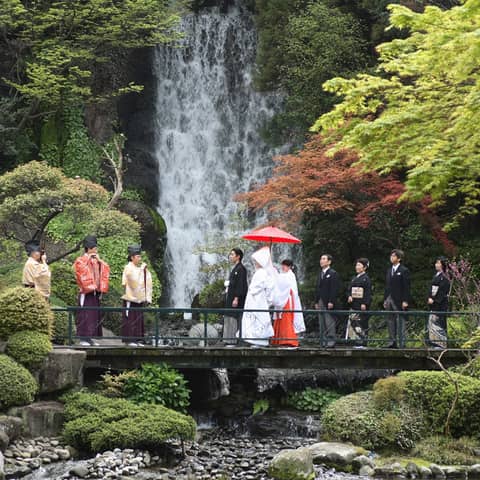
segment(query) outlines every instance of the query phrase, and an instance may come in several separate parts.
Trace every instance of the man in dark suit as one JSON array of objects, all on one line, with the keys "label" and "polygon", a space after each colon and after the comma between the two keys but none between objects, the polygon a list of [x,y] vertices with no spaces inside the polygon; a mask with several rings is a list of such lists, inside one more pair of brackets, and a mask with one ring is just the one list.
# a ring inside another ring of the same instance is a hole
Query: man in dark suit
[{"label": "man in dark suit", "polygon": [[328,254],[323,254],[320,259],[320,264],[321,270],[318,276],[315,299],[315,309],[326,312],[319,315],[320,331],[320,340],[321,346],[325,346],[324,339],[326,339],[326,346],[330,348],[335,347],[335,316],[328,312],[335,309],[337,296],[340,288],[340,280],[336,271],[331,268],[332,256]]},{"label": "man in dark suit", "polygon": [[[385,310],[396,311],[407,311],[410,301],[410,272],[402,263],[404,252],[398,249],[393,249],[390,255],[391,266],[386,273],[386,281],[384,297],[384,306]],[[389,338],[389,342],[386,348],[397,348],[397,346],[404,347],[405,331],[405,316],[397,314],[390,314],[387,319]]]},{"label": "man in dark suit", "polygon": [[[238,248],[233,248],[229,255],[229,260],[234,266],[230,274],[226,292],[226,308],[233,308],[243,310],[248,288],[247,275],[247,271],[244,265],[242,264],[243,254],[242,250]],[[226,314],[224,318],[223,339],[226,344],[236,344],[235,338],[238,327],[237,324],[242,312]]]}]

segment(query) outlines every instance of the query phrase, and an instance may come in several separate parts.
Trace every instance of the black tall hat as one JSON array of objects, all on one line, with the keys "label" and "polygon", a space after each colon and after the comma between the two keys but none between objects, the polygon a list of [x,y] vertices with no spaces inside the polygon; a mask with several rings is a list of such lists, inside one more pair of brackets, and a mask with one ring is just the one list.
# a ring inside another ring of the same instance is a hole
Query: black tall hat
[{"label": "black tall hat", "polygon": [[88,249],[92,248],[97,247],[97,240],[95,236],[89,235],[85,237],[83,242],[84,248]]},{"label": "black tall hat", "polygon": [[31,255],[31,253],[36,252],[40,252],[41,250],[41,248],[38,242],[34,241],[30,241],[25,244],[25,248],[28,255]]},{"label": "black tall hat", "polygon": [[132,256],[141,254],[142,249],[140,245],[131,245],[127,247],[128,253],[128,255]]}]

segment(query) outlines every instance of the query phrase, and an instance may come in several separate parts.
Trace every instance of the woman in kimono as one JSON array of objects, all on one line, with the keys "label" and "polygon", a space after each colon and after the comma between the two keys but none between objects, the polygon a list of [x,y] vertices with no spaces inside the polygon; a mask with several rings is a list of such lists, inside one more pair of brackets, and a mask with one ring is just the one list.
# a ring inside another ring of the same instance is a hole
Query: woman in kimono
[{"label": "woman in kimono", "polygon": [[428,321],[428,328],[429,344],[434,347],[439,348],[447,348],[447,318],[446,313],[448,310],[448,297],[450,290],[450,280],[446,277],[447,265],[447,259],[442,256],[435,259],[435,274],[432,279],[427,302],[431,311]]},{"label": "woman in kimono", "polygon": [[288,259],[282,260],[282,272],[277,277],[277,286],[274,305],[276,309],[282,309],[286,311],[275,314],[274,330],[275,334],[271,343],[275,345],[280,345],[294,347],[299,346],[297,334],[306,330],[302,312],[290,312],[287,310],[302,310],[302,306],[298,294],[298,288],[296,278],[293,269],[293,262]]},{"label": "woman in kimono", "polygon": [[125,293],[122,297],[124,310],[122,312],[121,337],[123,337],[123,341],[130,346],[143,346],[142,342],[145,334],[144,319],[144,315],[143,311],[131,310],[131,308],[140,308],[152,302],[152,277],[145,263],[142,263],[141,248],[139,245],[132,245],[128,247],[128,264],[125,266],[122,277],[122,284],[125,289]]},{"label": "woman in kimono", "polygon": [[241,328],[239,335],[245,341],[255,346],[268,346],[270,337],[274,334],[268,309],[273,303],[273,296],[275,287],[274,278],[274,269],[271,259],[270,251],[269,247],[263,247],[255,252],[252,256],[255,267],[255,272],[249,285],[244,307],[245,310],[266,310],[260,311],[244,312],[242,317]]},{"label": "woman in kimono", "polygon": [[[366,272],[369,266],[369,262],[367,258],[358,258],[355,263],[355,268],[356,274],[351,280],[348,289],[348,300],[351,310],[360,311],[365,311],[369,310],[372,298],[372,287],[370,279]],[[358,340],[358,346],[364,346],[368,338],[368,330],[369,314],[353,313],[349,315],[346,338]]]}]

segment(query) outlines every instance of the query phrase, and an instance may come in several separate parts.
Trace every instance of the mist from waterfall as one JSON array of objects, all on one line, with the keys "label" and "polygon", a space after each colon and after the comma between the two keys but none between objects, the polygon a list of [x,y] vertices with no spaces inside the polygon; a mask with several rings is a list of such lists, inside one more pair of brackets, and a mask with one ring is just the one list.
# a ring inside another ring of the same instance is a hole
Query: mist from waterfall
[{"label": "mist from waterfall", "polygon": [[213,257],[201,259],[195,252],[196,246],[205,244],[207,237],[223,237],[230,219],[237,209],[232,197],[238,192],[245,191],[255,182],[264,180],[271,170],[273,153],[260,138],[261,129],[279,108],[279,97],[255,92],[252,83],[256,52],[256,33],[252,13],[238,7],[231,7],[227,13],[222,13],[217,9],[204,9],[200,13],[187,15],[181,23],[185,36],[182,47],[158,47],[155,56],[154,72],[157,80],[156,101],[155,150],[159,172],[159,187],[158,210],[167,224],[167,250],[166,254],[169,306],[189,307],[194,296],[201,288],[200,261],[214,261]]}]

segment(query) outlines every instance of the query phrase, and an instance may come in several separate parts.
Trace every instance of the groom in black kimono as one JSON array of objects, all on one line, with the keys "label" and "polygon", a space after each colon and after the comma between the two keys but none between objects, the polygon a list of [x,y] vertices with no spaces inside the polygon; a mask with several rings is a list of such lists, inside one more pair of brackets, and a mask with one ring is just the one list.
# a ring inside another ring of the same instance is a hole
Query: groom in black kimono
[{"label": "groom in black kimono", "polygon": [[[229,260],[234,266],[230,274],[226,292],[226,308],[232,308],[242,310],[244,306],[248,288],[247,275],[247,271],[242,262],[243,256],[242,250],[238,248],[233,248],[229,255]],[[224,320],[223,337],[225,344],[236,344],[236,334],[238,327],[238,320],[241,316],[241,312],[233,312],[225,315]]]}]

